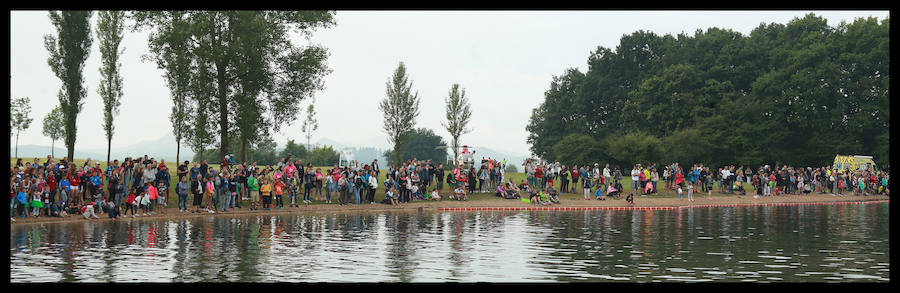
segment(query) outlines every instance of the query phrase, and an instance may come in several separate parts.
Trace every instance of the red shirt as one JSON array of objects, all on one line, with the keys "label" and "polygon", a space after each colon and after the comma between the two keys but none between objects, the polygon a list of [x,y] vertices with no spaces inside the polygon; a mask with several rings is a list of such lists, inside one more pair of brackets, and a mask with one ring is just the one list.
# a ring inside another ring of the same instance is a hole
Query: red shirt
[{"label": "red shirt", "polygon": [[50,175],[52,176],[48,176],[47,183],[48,184],[51,191],[55,191],[57,186],[57,183],[55,177],[55,176]]},{"label": "red shirt", "polygon": [[79,176],[74,174],[70,174],[68,177],[68,179],[70,183],[71,186],[76,187],[80,185],[80,180]]},{"label": "red shirt", "polygon": [[542,174],[543,174],[542,168],[537,168],[535,171],[535,177],[538,178],[542,178]]}]

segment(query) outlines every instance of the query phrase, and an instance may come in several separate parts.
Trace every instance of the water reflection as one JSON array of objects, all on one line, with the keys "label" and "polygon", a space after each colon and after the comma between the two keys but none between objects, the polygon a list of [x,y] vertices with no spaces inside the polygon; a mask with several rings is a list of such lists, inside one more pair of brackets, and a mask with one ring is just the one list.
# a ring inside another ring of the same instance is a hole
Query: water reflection
[{"label": "water reflection", "polygon": [[395,212],[288,216],[210,217],[175,220],[134,220],[12,226],[10,237],[11,281],[16,282],[441,282],[625,281],[632,282],[774,282],[889,281],[889,204],[857,205],[774,207],[767,206],[684,209],[666,211],[498,212]]}]

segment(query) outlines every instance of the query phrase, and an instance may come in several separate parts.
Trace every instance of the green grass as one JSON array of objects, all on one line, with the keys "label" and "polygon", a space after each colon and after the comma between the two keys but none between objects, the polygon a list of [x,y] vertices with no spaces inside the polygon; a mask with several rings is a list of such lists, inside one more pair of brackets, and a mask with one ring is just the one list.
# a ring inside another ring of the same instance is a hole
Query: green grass
[{"label": "green grass", "polygon": [[[169,207],[177,207],[177,196],[174,191],[178,180],[177,171],[177,164],[174,162],[165,162],[170,174],[170,178],[169,196],[167,201]],[[379,187],[376,191],[375,198],[376,202],[385,198],[385,191],[383,182],[386,180],[386,170],[382,170],[379,175],[378,182]],[[668,198],[677,198],[677,192],[672,190],[665,190],[665,182],[660,181],[657,186],[659,190],[659,194],[654,194],[653,197]],[[490,192],[478,193],[469,196],[469,201],[474,201],[492,199],[496,198],[493,191]],[[507,180],[512,179],[515,184],[519,184],[521,181],[526,179],[526,174],[521,172],[515,173],[506,173]],[[578,188],[575,194],[561,194],[562,199],[574,199],[583,198],[583,191],[582,186],[579,181]],[[631,180],[629,176],[623,176],[622,185],[625,190],[624,193],[632,193]],[[722,194],[717,192],[719,188],[718,184],[714,184],[713,196],[735,196],[732,194]],[[744,183],[744,187],[748,195],[752,195],[755,191],[751,185]],[[446,196],[451,191],[445,181],[443,189],[442,196]],[[85,159],[75,159],[74,162],[79,168],[84,164]],[[332,192],[332,202],[336,202],[339,197],[339,192]],[[699,189],[695,189],[695,195],[699,196],[707,194]],[[106,166],[106,161],[100,161],[101,170],[105,170]],[[327,171],[332,166],[321,166],[316,168],[321,168],[323,172]],[[32,163],[34,158],[22,158],[24,162]],[[215,169],[219,171],[219,164],[208,164]],[[43,164],[47,157],[39,158],[39,164]],[[557,179],[554,187],[559,190],[560,184]],[[15,164],[16,158],[11,158],[11,167]],[[241,206],[247,206],[247,201],[242,201]],[[289,202],[288,196],[284,195],[284,201]],[[311,197],[315,197],[315,191],[311,191]],[[324,204],[324,202],[316,202],[313,204]],[[323,188],[323,195],[321,196],[324,200],[324,185]],[[635,192],[636,196],[640,192]],[[434,183],[431,184],[433,189]],[[687,192],[685,189],[685,196]]]}]

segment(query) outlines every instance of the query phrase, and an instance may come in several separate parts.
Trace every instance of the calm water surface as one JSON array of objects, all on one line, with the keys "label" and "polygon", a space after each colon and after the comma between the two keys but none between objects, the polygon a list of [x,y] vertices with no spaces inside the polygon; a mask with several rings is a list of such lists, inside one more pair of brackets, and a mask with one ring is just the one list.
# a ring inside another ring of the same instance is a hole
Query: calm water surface
[{"label": "calm water surface", "polygon": [[205,282],[231,281],[262,282],[276,281],[293,282],[549,282],[853,282],[889,282],[889,204],[873,204],[824,206],[703,208],[672,211],[500,212],[385,212],[279,216],[213,217],[171,220],[135,220],[11,226],[10,275],[12,282]]}]

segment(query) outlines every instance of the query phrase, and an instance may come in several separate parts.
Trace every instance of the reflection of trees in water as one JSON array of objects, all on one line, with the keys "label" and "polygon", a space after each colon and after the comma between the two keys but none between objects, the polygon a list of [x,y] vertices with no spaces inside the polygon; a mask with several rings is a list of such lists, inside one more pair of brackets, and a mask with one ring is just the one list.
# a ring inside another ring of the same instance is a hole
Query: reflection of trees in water
[{"label": "reflection of trees in water", "polygon": [[191,222],[186,220],[176,222],[175,230],[174,228],[175,236],[172,241],[174,242],[175,252],[173,256],[174,260],[172,268],[174,278],[170,281],[175,282],[186,282],[185,278],[187,270],[187,259],[189,255],[188,245],[189,243],[188,235]]},{"label": "reflection of trees in water", "polygon": [[261,224],[263,216],[257,216],[255,217],[241,218],[235,222],[236,228],[234,234],[236,246],[235,256],[233,256],[237,261],[234,271],[236,272],[238,282],[260,282],[262,273],[259,267],[260,256],[263,252],[260,248],[259,243],[263,227]]},{"label": "reflection of trees in water", "polygon": [[388,255],[387,263],[390,276],[396,278],[400,282],[411,282],[413,278],[414,269],[418,266],[417,262],[413,260],[413,256],[417,242],[414,240],[417,232],[416,226],[419,218],[402,214],[387,214],[385,222],[389,231],[393,231],[390,235],[389,247],[387,247]]},{"label": "reflection of trees in water", "polygon": [[450,276],[452,280],[459,280],[463,278],[470,269],[465,266],[469,263],[471,257],[469,252],[472,248],[471,245],[467,245],[465,237],[467,233],[465,228],[468,226],[467,221],[474,217],[474,213],[450,213],[449,225],[451,235],[449,255],[448,258],[452,265],[450,272]]}]

